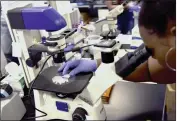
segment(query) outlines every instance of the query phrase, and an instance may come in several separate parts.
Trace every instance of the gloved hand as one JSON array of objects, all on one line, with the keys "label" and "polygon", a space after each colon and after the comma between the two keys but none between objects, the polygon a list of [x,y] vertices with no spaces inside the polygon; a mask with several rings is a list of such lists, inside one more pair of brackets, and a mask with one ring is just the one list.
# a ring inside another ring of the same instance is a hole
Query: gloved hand
[{"label": "gloved hand", "polygon": [[96,60],[92,60],[80,59],[81,60],[77,60],[69,61],[64,64],[59,68],[58,72],[62,72],[63,75],[67,74],[69,69],[70,69],[74,68],[73,69],[69,74],[71,77],[81,72],[92,72],[96,71],[97,67],[97,65]]},{"label": "gloved hand", "polygon": [[74,44],[70,44],[72,45],[68,45],[65,49],[64,47],[64,52],[68,52],[72,50],[74,48]]}]

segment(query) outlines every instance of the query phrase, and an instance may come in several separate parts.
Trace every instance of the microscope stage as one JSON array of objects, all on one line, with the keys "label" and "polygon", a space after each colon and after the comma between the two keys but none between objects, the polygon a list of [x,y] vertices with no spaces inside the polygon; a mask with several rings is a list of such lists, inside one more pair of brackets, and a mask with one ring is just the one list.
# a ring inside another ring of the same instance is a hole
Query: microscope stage
[{"label": "microscope stage", "polygon": [[[76,75],[76,76],[68,78],[68,79],[62,77],[62,75],[58,73],[58,68],[60,67],[53,66],[44,70],[38,77],[35,81],[32,87],[34,89],[45,91],[52,92],[60,94],[78,94],[82,92],[85,87],[86,87],[90,80],[93,74],[94,73],[81,73]],[[59,83],[56,83],[56,79],[61,79],[57,82]]]}]

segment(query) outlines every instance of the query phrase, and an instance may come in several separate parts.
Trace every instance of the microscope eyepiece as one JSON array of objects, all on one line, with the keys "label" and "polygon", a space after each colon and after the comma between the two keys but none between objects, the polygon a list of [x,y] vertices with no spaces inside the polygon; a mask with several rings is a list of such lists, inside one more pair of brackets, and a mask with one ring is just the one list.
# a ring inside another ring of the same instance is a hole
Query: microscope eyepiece
[{"label": "microscope eyepiece", "polygon": [[149,48],[143,44],[138,47],[140,48],[137,48],[134,52],[130,52],[125,55],[115,63],[116,73],[120,76],[124,78],[131,74],[140,64],[145,62],[152,54],[152,49]]}]

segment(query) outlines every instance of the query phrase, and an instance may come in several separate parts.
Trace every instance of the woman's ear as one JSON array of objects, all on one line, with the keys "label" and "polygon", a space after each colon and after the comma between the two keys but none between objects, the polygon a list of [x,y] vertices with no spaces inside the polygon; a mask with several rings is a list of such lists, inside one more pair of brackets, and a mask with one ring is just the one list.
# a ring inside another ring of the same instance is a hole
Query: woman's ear
[{"label": "woman's ear", "polygon": [[172,36],[172,39],[170,41],[170,45],[176,48],[176,26],[173,26],[170,31]]},{"label": "woman's ear", "polygon": [[176,26],[175,26],[170,29],[172,30],[170,30],[172,35],[175,36],[176,36]]}]

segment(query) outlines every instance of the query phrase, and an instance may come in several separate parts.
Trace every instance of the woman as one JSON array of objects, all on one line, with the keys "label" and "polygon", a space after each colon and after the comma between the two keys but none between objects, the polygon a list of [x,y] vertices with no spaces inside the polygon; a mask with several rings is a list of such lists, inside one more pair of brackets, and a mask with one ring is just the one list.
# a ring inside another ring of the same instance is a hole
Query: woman
[{"label": "woman", "polygon": [[[151,57],[145,62],[139,66],[137,68],[134,72],[124,79],[130,81],[137,82],[141,82],[150,81],[158,83],[168,84],[177,82],[176,81],[176,0],[142,0],[142,7],[139,14],[139,28],[140,34],[146,46],[152,50],[152,57]],[[70,61],[64,64],[64,65],[58,70],[63,72],[63,74],[64,74],[68,73],[68,69],[70,68],[74,68],[70,73],[71,76],[73,76],[80,72],[86,72],[95,71],[97,66],[97,62],[94,60],[73,60],[75,61]]]}]

